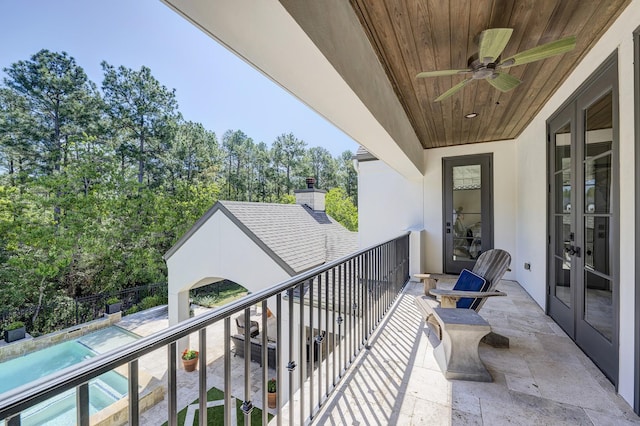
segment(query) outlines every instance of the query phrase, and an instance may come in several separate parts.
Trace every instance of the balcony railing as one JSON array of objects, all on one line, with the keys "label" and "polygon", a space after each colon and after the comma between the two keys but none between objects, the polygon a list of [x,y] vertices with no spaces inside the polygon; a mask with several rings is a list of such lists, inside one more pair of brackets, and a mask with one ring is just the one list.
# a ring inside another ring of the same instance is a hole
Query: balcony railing
[{"label": "balcony railing", "polygon": [[[0,417],[9,425],[20,425],[20,412],[75,387],[77,425],[89,425],[89,381],[117,367],[128,364],[129,387],[129,425],[139,425],[139,358],[163,347],[167,350],[167,373],[168,425],[177,425],[177,369],[179,340],[198,332],[200,350],[199,365],[199,425],[207,425],[207,361],[206,350],[207,328],[221,321],[224,325],[224,424],[231,425],[231,318],[239,313],[244,313],[245,324],[250,324],[251,307],[261,303],[261,377],[262,401],[267,402],[268,361],[267,320],[267,300],[275,301],[276,335],[276,376],[279,389],[288,389],[288,398],[283,398],[282,392],[277,393],[277,424],[281,425],[285,416],[290,424],[304,424],[313,419],[326,402],[360,351],[367,346],[368,339],[402,290],[409,277],[409,236],[405,235],[300,274],[275,286],[247,296],[233,303],[180,323],[114,351],[109,352],[0,395]],[[245,425],[250,424],[253,406],[251,399],[251,350],[250,327],[244,327],[244,392],[242,410],[245,415]],[[267,425],[268,415],[266,408],[262,410],[262,423]],[[283,330],[283,317],[287,320],[289,330]]]}]

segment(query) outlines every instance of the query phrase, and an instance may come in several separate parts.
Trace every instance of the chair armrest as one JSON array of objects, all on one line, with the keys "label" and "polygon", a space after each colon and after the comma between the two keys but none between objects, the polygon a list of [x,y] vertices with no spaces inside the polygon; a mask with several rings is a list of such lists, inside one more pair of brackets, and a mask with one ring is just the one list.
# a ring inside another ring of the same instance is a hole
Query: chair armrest
[{"label": "chair armrest", "polygon": [[425,295],[429,296],[429,291],[436,288],[437,280],[438,282],[437,278],[432,277],[432,274],[414,274],[414,277],[421,280],[423,283],[424,291]]},{"label": "chair armrest", "polygon": [[495,296],[505,296],[508,294],[498,291],[480,292],[453,290],[439,289],[432,289],[429,293],[434,296],[441,298],[441,307],[446,308],[455,308],[458,300],[462,298],[483,298]]},{"label": "chair armrest", "polygon": [[420,279],[430,278],[437,279],[431,276],[433,274],[414,274],[414,277]]}]

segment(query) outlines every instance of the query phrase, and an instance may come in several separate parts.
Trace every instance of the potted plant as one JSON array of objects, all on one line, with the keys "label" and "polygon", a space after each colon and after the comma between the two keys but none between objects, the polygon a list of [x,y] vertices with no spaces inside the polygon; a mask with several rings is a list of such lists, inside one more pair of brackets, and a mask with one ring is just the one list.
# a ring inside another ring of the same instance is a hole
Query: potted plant
[{"label": "potted plant", "polygon": [[190,372],[194,371],[197,365],[198,359],[198,355],[199,355],[198,351],[189,349],[185,349],[182,354],[182,358],[183,364],[185,371]]},{"label": "potted plant", "polygon": [[24,322],[19,321],[11,323],[5,328],[4,335],[4,340],[8,343],[22,339],[25,337],[26,330]]},{"label": "potted plant", "polygon": [[276,408],[277,390],[277,386],[276,379],[272,378],[268,380],[267,385],[268,408]]},{"label": "potted plant", "polygon": [[107,314],[114,314],[121,311],[122,303],[117,297],[111,297],[106,301],[106,305],[105,309]]}]

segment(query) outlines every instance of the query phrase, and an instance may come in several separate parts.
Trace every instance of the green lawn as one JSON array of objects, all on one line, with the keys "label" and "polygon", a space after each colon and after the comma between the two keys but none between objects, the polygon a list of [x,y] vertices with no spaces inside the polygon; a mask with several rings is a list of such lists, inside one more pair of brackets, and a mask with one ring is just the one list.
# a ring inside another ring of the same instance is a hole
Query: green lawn
[{"label": "green lawn", "polygon": [[[220,406],[212,407],[208,408],[207,413],[207,424],[210,425],[220,426],[224,425],[224,408],[221,404]],[[224,400],[224,392],[214,387],[207,392],[207,400],[209,401]],[[254,408],[251,414],[251,426],[260,426],[262,423],[262,410],[258,408]],[[236,410],[237,424],[240,426],[244,425],[244,415],[241,409],[242,401],[236,399]],[[178,412],[178,425],[184,425],[185,418],[187,413],[187,407]],[[196,411],[193,425],[198,425],[199,419],[199,410]],[[191,404],[198,404],[199,399],[195,399]],[[269,414],[268,417],[270,421],[274,415]],[[166,421],[163,426],[167,425]]]},{"label": "green lawn", "polygon": [[210,285],[205,289],[199,289],[193,293],[191,297],[192,301],[198,305],[212,308],[222,306],[240,298],[247,294],[247,290],[243,287],[237,284],[230,282],[225,282],[221,284],[215,283]]}]

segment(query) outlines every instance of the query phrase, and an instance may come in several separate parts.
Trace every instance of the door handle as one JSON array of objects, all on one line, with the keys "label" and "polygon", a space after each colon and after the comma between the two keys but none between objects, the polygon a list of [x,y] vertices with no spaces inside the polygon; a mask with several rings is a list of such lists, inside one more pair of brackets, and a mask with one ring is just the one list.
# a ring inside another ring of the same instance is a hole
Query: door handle
[{"label": "door handle", "polygon": [[579,247],[570,246],[565,248],[565,252],[572,256],[582,257],[581,256],[581,251],[580,247]]}]

